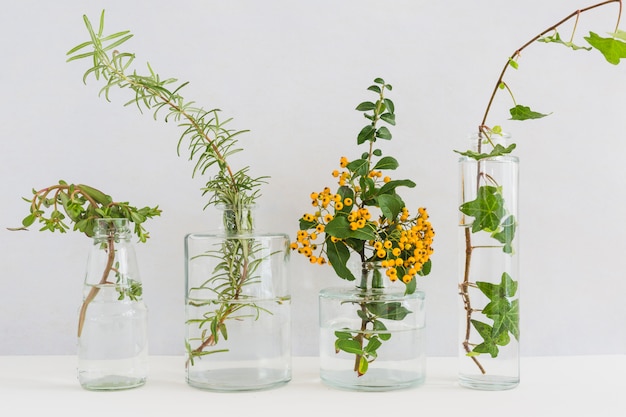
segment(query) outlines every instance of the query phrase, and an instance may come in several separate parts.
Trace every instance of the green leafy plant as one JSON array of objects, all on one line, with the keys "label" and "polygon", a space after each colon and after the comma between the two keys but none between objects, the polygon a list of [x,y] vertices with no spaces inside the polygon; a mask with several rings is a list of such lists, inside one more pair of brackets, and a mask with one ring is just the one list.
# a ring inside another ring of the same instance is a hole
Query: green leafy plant
[{"label": "green leafy plant", "polygon": [[[509,276],[506,272],[502,274],[501,282],[497,285],[484,282],[469,282],[473,251],[484,250],[485,246],[475,246],[472,242],[472,235],[480,233],[490,236],[501,248],[504,253],[512,254],[517,222],[514,216],[507,212],[502,185],[496,183],[494,179],[481,170],[480,160],[511,154],[516,147],[515,143],[505,147],[494,140],[504,134],[501,125],[488,126],[487,121],[495,97],[498,91],[506,90],[512,99],[514,106],[509,110],[512,120],[522,121],[546,117],[548,114],[537,112],[526,106],[517,103],[512,91],[505,79],[508,68],[518,69],[521,52],[537,42],[561,45],[576,51],[599,51],[609,63],[617,65],[622,58],[626,58],[626,33],[618,29],[622,10],[622,0],[607,0],[575,11],[529,40],[514,52],[507,60],[494,87],[478,129],[476,150],[460,151],[455,152],[478,161],[476,174],[479,179],[475,200],[463,203],[459,208],[463,214],[472,219],[470,227],[465,228],[465,271],[459,287],[466,314],[465,339],[462,344],[468,356],[471,357],[482,373],[487,373],[477,356],[488,353],[491,357],[498,357],[499,347],[508,345],[512,337],[519,340],[519,303],[517,297],[517,278]],[[576,45],[574,41],[580,17],[585,13],[616,2],[619,7],[615,29],[609,33],[609,37],[602,37],[593,32],[584,38],[588,45],[582,46]],[[477,288],[490,301],[482,309],[474,305],[470,295],[469,288]],[[574,19],[573,28],[568,40],[564,41],[559,31],[563,24]],[[475,313],[481,313],[489,322],[489,324],[474,318]],[[472,341],[472,328],[476,331],[481,342]]]},{"label": "green leafy plant", "polygon": [[[32,198],[23,198],[30,204],[30,212],[22,221],[23,227],[17,229],[25,229],[36,223],[42,224],[40,231],[45,231],[65,233],[69,230],[81,232],[90,237],[94,237],[94,229],[97,219],[127,219],[134,224],[134,233],[140,241],[145,243],[149,236],[143,225],[147,220],[160,215],[161,211],[158,206],[138,208],[132,206],[127,202],[115,202],[112,197],[93,187],[82,184],[69,184],[64,181],[38,190],[33,190]],[[115,250],[115,238],[111,235],[107,240],[105,249],[110,256],[103,272],[101,284],[105,284],[111,272],[115,272],[116,268],[113,262]],[[78,336],[81,336],[83,326],[88,305],[97,295],[99,291],[99,286],[93,286],[83,302],[79,315]],[[123,300],[126,296],[133,300],[142,294],[141,283],[135,281],[130,283],[130,288],[118,288],[119,298]]]},{"label": "green leafy plant", "polygon": [[[247,208],[255,203],[260,194],[260,187],[268,177],[250,177],[249,166],[236,170],[227,162],[230,156],[242,150],[238,144],[238,137],[246,131],[228,129],[231,118],[222,119],[220,110],[216,108],[207,110],[184,98],[181,93],[187,82],[180,83],[174,78],[161,78],[149,63],[144,74],[132,68],[136,54],[118,50],[133,36],[128,30],[104,35],[104,10],[96,30],[87,17],[82,16],[90,38],[67,52],[68,61],[91,60],[91,67],[84,73],[83,82],[92,77],[104,83],[99,93],[109,100],[114,89],[129,90],[132,94],[125,105],[133,105],[142,112],[147,111],[152,113],[154,118],[177,122],[182,129],[177,148],[179,155],[186,142],[190,161],[194,162],[192,176],[210,174],[210,178],[202,190],[202,194],[208,198],[205,208],[211,205],[219,205],[227,208],[224,222],[227,232],[235,234],[249,227],[245,215]],[[220,299],[232,299],[236,305],[243,286],[250,282],[249,258],[254,251],[241,241],[241,245],[225,244],[218,253],[230,267],[237,267],[236,271],[216,271],[217,274],[230,274],[225,281],[229,284],[220,286]],[[201,354],[205,347],[215,345],[218,340],[217,335],[221,332],[226,335],[225,324],[235,310],[227,308],[214,324],[215,332],[210,332],[206,340],[201,341],[198,348],[187,347],[190,358]]]},{"label": "green leafy plant", "polygon": [[[355,256],[362,266],[362,273],[357,285],[365,293],[370,288],[381,288],[384,282],[379,269],[374,271],[373,282],[369,283],[365,279],[368,275],[368,264],[377,264],[385,270],[388,279],[405,284],[405,293],[410,294],[416,290],[416,277],[430,274],[432,247],[434,233],[426,208],[419,208],[417,214],[411,215],[397,189],[401,187],[414,188],[415,182],[405,179],[393,179],[383,172],[398,169],[399,162],[392,156],[384,156],[382,150],[376,147],[380,140],[392,140],[392,135],[387,125],[394,126],[396,121],[394,102],[384,95],[393,88],[381,78],[376,78],[368,90],[376,94],[376,100],[362,102],[356,108],[369,121],[357,135],[357,145],[367,148],[360,156],[351,160],[345,157],[340,158],[340,169],[331,173],[339,185],[334,193],[329,186],[310,194],[313,212],[304,214],[300,220],[296,240],[291,245],[291,249],[307,257],[311,263],[322,265],[329,263],[340,278],[350,281],[358,280],[347,264]],[[362,323],[360,331],[354,332],[348,330],[336,332],[336,350],[356,354],[355,369],[359,376],[366,372],[369,364],[377,358],[377,351],[390,336],[384,324],[384,320],[401,320],[410,312],[398,303],[381,302],[365,295],[357,310]],[[367,341],[364,333],[368,329]]]}]

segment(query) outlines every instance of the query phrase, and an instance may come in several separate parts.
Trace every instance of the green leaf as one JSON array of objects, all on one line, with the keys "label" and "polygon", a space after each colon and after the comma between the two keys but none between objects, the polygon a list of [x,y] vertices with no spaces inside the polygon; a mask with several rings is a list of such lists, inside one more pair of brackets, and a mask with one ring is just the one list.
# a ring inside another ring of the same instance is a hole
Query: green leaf
[{"label": "green leaf", "polygon": [[22,224],[24,227],[28,227],[30,226],[34,223],[36,218],[34,214],[31,214],[27,216],[22,220]]},{"label": "green leaf", "polygon": [[390,124],[395,126],[396,122],[395,119],[395,115],[392,113],[385,113],[380,116],[381,120],[382,120]]},{"label": "green leaf", "polygon": [[395,321],[403,320],[411,311],[406,308],[399,302],[372,302],[366,304],[367,309],[374,315],[378,318],[382,319],[397,320]]},{"label": "green leaf", "polygon": [[360,132],[357,137],[357,144],[362,144],[366,142],[367,141],[373,141],[375,140],[376,130],[373,125],[366,125]]},{"label": "green leaf", "polygon": [[350,224],[345,215],[338,215],[325,226],[325,232],[331,236],[342,239],[352,238],[362,240],[370,240],[375,238],[375,233],[373,228],[366,223],[366,226],[360,229],[354,230],[350,230]]},{"label": "green leaf", "polygon": [[375,330],[380,340],[386,341],[390,339],[391,337],[391,333],[387,331],[387,328],[384,323],[378,320],[374,320],[373,325],[374,332]]},{"label": "green leaf", "polygon": [[366,358],[362,356],[360,359],[358,369],[358,375],[363,375],[367,372],[369,364]]},{"label": "green leaf", "polygon": [[486,158],[501,156],[511,153],[516,147],[516,144],[513,143],[506,148],[500,144],[496,144],[490,153],[478,153],[474,151],[469,150],[464,152],[457,151],[453,151],[462,155],[469,157],[476,160],[480,160]]},{"label": "green leaf", "polygon": [[381,139],[390,140],[392,137],[392,135],[388,128],[384,126],[381,126],[376,132],[375,136]]},{"label": "green leaf", "polygon": [[585,50],[589,51],[593,48],[589,47],[584,47],[576,45],[572,42],[566,42],[562,40],[558,32],[555,32],[553,35],[540,38],[537,42],[551,43],[555,43],[563,45],[574,50]]},{"label": "green leaf", "polygon": [[350,257],[350,251],[342,241],[334,242],[331,241],[330,236],[326,240],[326,252],[329,262],[337,275],[341,278],[349,281],[353,281],[356,279],[350,270],[346,265]]},{"label": "green leaf", "polygon": [[513,253],[512,242],[515,235],[516,225],[515,216],[510,215],[502,222],[501,226],[501,230],[492,234],[492,237],[504,244],[503,249],[505,253]]},{"label": "green leaf", "polygon": [[590,45],[600,51],[608,62],[615,65],[619,64],[621,59],[626,57],[626,43],[618,39],[612,38],[605,38],[601,37],[594,32],[590,32],[590,36],[584,38]]},{"label": "green leaf", "polygon": [[471,322],[484,341],[473,348],[473,352],[482,353],[486,353],[490,354],[493,359],[498,356],[499,350],[496,343],[492,336],[493,327],[487,324],[476,320],[471,320]]},{"label": "green leaf", "polygon": [[355,354],[359,355],[363,353],[363,351],[359,342],[353,339],[342,339],[344,338],[335,340],[335,347],[336,351],[343,351],[351,354]]},{"label": "green leaf", "polygon": [[519,68],[519,64],[514,60],[515,59],[509,58],[508,63],[509,61],[509,64],[512,68],[517,69]]},{"label": "green leaf", "polygon": [[381,158],[375,165],[373,169],[378,170],[394,170],[398,168],[399,164],[395,158],[388,156]]},{"label": "green leaf", "polygon": [[397,195],[393,194],[382,194],[377,197],[377,202],[379,206],[384,217],[390,220],[394,220],[405,205],[401,198]]},{"label": "green leaf", "polygon": [[504,272],[501,277],[500,284],[493,284],[493,283],[477,281],[476,284],[479,289],[492,301],[515,296],[517,289],[517,282],[513,280],[508,273]]},{"label": "green leaf", "polygon": [[379,193],[380,194],[385,194],[390,193],[398,187],[401,186],[405,186],[409,188],[414,188],[416,185],[413,181],[409,180],[393,180],[386,183],[380,188]]},{"label": "green leaf", "polygon": [[359,104],[356,108],[356,110],[361,111],[368,111],[376,109],[376,105],[372,102],[370,102],[366,101]]},{"label": "green leaf", "polygon": [[[395,113],[395,106],[392,100],[386,98],[383,100],[385,104],[387,109],[388,109],[389,113]],[[394,118],[395,120],[395,117]]]},{"label": "green leaf", "polygon": [[361,159],[357,159],[348,163],[346,167],[348,170],[359,176],[364,177],[368,175],[369,165],[367,159],[363,158]]},{"label": "green leaf", "polygon": [[381,92],[381,91],[380,87],[376,85],[373,85],[369,87],[368,86],[367,90],[376,92],[376,93],[380,94]]},{"label": "green leaf", "polygon": [[517,120],[521,121],[525,120],[542,118],[547,116],[547,114],[537,113],[539,112],[532,111],[529,107],[520,105],[516,105],[516,106],[510,109],[511,120]]},{"label": "green leaf", "polygon": [[460,206],[460,211],[469,216],[474,217],[472,228],[473,233],[483,230],[491,232],[497,230],[501,219],[505,215],[504,200],[498,188],[493,186],[481,186],[478,191],[477,199],[465,203]]},{"label": "green leaf", "polygon": [[376,353],[377,349],[382,345],[382,343],[378,337],[373,337],[369,339],[369,341],[364,350],[364,353],[369,354],[367,355],[377,356]]}]

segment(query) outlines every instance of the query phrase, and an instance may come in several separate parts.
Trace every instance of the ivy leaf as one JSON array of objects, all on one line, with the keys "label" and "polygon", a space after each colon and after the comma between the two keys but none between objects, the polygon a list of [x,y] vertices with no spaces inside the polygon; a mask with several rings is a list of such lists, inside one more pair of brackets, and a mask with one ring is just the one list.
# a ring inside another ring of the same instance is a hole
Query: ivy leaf
[{"label": "ivy leaf", "polygon": [[474,217],[472,228],[473,233],[483,230],[491,232],[497,230],[500,223],[501,217],[505,214],[503,198],[497,187],[491,186],[483,186],[478,189],[477,199],[465,203],[460,206],[460,211],[469,216]]},{"label": "ivy leaf", "polygon": [[475,320],[471,320],[471,322],[482,338],[483,342],[474,347],[473,352],[482,353],[486,353],[490,354],[493,359],[498,356],[499,350],[496,343],[492,337],[492,326],[482,322]]},{"label": "ivy leaf", "polygon": [[513,143],[506,148],[500,144],[496,144],[490,153],[479,153],[471,150],[463,152],[457,151],[453,151],[462,155],[469,157],[476,160],[480,160],[485,158],[501,156],[511,153],[516,147],[516,144]]},{"label": "ivy leaf", "polygon": [[519,300],[515,299],[510,304],[500,311],[500,314],[488,317],[494,320],[493,331],[493,337],[495,338],[500,337],[501,334],[506,334],[511,333],[519,341]]},{"label": "ivy leaf", "polygon": [[576,45],[572,42],[566,42],[562,40],[559,33],[555,32],[553,35],[544,37],[538,39],[539,42],[560,44],[572,49],[573,50],[584,50],[589,51],[593,49],[590,47],[585,47]]},{"label": "ivy leaf", "polygon": [[600,51],[608,62],[615,65],[619,64],[621,58],[626,58],[626,43],[620,40],[613,38],[603,38],[593,32],[590,32],[590,36],[584,38],[590,45]]},{"label": "ivy leaf", "polygon": [[510,109],[511,120],[520,120],[520,121],[532,119],[537,119],[542,118],[548,116],[547,114],[543,114],[538,112],[532,111],[529,107],[520,105],[516,105],[516,106]]},{"label": "ivy leaf", "polygon": [[486,282],[476,282],[477,287],[491,300],[483,309],[481,312],[494,321],[492,332],[492,338],[496,339],[503,333],[512,333],[516,339],[519,339],[519,300],[508,301],[517,294],[518,283],[512,279],[510,275],[506,272],[502,274],[500,284],[494,284]]},{"label": "ivy leaf", "polygon": [[508,273],[504,272],[501,277],[500,284],[495,284],[487,282],[483,282],[479,281],[475,283],[481,291],[486,296],[492,301],[496,301],[503,298],[511,297],[515,296],[517,289],[517,282],[513,280]]},{"label": "ivy leaf", "polygon": [[516,228],[516,224],[514,216],[510,215],[501,223],[502,230],[498,232],[494,232],[492,235],[493,238],[504,244],[503,249],[504,253],[513,253],[512,242],[514,238]]}]

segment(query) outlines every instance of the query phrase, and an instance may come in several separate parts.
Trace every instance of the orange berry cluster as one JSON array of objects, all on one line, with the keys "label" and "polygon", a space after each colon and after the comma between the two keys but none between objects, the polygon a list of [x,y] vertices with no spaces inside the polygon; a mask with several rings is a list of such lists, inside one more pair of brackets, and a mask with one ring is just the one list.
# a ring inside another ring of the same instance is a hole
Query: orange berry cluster
[{"label": "orange berry cluster", "polygon": [[[328,263],[325,253],[326,236],[323,236],[327,224],[337,216],[345,216],[349,223],[350,230],[354,231],[369,227],[376,237],[363,243],[365,248],[371,254],[370,260],[379,261],[391,281],[401,279],[406,285],[418,274],[429,260],[433,252],[432,246],[434,233],[426,208],[419,208],[417,215],[411,218],[409,211],[404,207],[396,219],[392,220],[381,217],[377,220],[372,220],[372,214],[367,207],[358,207],[351,198],[332,193],[329,187],[325,187],[322,191],[310,193],[312,206],[318,208],[314,214],[307,213],[302,216],[306,229],[297,231],[296,241],[291,243],[291,248],[306,256],[312,263],[322,265]],[[343,186],[350,177],[350,173],[333,171],[332,176],[339,179],[339,185]],[[341,157],[340,166],[344,169],[348,163],[346,157]],[[370,177],[377,178],[382,176],[379,172],[371,171]],[[333,236],[329,236],[330,241],[334,243],[342,240]],[[358,187],[353,187],[357,197],[359,191]],[[390,181],[389,177],[384,177],[383,182]]]}]

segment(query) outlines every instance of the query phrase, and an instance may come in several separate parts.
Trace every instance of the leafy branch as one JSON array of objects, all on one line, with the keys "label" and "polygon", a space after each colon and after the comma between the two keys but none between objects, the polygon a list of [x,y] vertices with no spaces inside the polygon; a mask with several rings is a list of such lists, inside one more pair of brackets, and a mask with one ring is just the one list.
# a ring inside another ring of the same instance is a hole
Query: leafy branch
[{"label": "leafy branch", "polygon": [[[185,100],[181,93],[187,82],[178,84],[177,79],[160,77],[148,62],[146,75],[131,69],[136,54],[117,50],[133,36],[128,30],[104,36],[104,11],[102,11],[97,31],[87,17],[83,17],[90,39],[69,50],[67,61],[90,59],[93,65],[84,73],[83,83],[91,76],[104,82],[99,94],[110,100],[111,90],[115,88],[132,90],[134,96],[124,104],[136,106],[140,112],[151,111],[155,120],[161,116],[165,122],[173,120],[183,129],[178,141],[177,150],[179,156],[184,143],[188,141],[189,160],[194,161],[192,176],[213,173],[203,189],[203,196],[208,196],[207,206],[214,204],[225,207],[224,224],[227,233],[234,236],[241,231],[249,230],[251,226],[245,216],[260,194],[260,187],[268,177],[251,177],[247,166],[236,171],[228,162],[229,157],[243,150],[238,145],[238,137],[247,131],[230,130],[227,125],[232,119],[221,120],[219,109],[206,110],[196,106],[194,102]],[[219,299],[239,299],[243,286],[253,282],[250,265],[253,252],[245,240],[231,242],[227,240],[222,246],[220,254],[229,265],[227,286],[219,286]],[[210,336],[195,350],[188,347],[190,358],[201,355],[205,347],[217,343],[220,331],[226,336],[224,323],[237,309],[227,308],[215,323]],[[223,277],[218,269],[213,280]]]},{"label": "leafy branch", "polygon": [[[246,131],[229,130],[226,125],[233,119],[220,120],[219,109],[206,110],[183,98],[181,91],[189,82],[183,82],[172,89],[168,88],[177,83],[177,79],[171,78],[162,79],[147,63],[148,74],[142,75],[130,69],[136,55],[129,52],[121,52],[116,49],[134,36],[127,30],[104,36],[104,11],[102,11],[97,32],[93,27],[88,17],[82,16],[91,40],[79,44],[68,52],[68,62],[77,60],[90,59],[93,65],[84,73],[83,83],[91,76],[105,82],[99,92],[109,101],[112,88],[131,89],[135,95],[124,105],[135,105],[141,111],[151,111],[155,120],[163,113],[164,122],[175,120],[183,130],[178,142],[178,154],[184,141],[188,140],[189,160],[195,160],[192,177],[199,173],[203,175],[217,167],[217,173],[208,181],[203,189],[203,195],[209,194],[207,206],[211,204],[222,204],[235,207],[240,207],[253,203],[259,194],[259,187],[264,182],[266,177],[251,178],[248,174],[249,168],[245,167],[235,171],[227,161],[228,157],[243,150],[237,146],[238,136]],[[91,49],[87,52],[83,52],[87,48]]]},{"label": "leafy branch", "polygon": [[[38,230],[65,233],[70,229],[68,222],[73,223],[72,230],[81,232],[90,237],[94,236],[97,219],[126,219],[134,224],[134,231],[140,242],[146,242],[150,235],[143,226],[144,222],[153,217],[160,216],[161,212],[158,206],[137,208],[126,202],[115,202],[110,196],[95,188],[82,184],[69,184],[61,180],[59,183],[39,190],[33,190],[32,198],[24,198],[30,205],[30,213],[22,221],[23,228],[16,228],[11,230],[20,230],[28,228],[36,222],[44,225]],[[115,239],[112,234],[107,237],[106,247],[107,253],[107,261],[99,284],[106,284],[110,273],[115,271],[114,259],[115,255]],[[88,306],[97,295],[99,291],[99,286],[93,286],[83,302],[79,315],[78,336],[81,336],[83,326]],[[131,283],[130,289],[120,290],[120,299],[129,296],[132,300],[141,295],[141,288],[139,283]]]},{"label": "leafy branch", "polygon": [[[346,329],[336,332],[335,350],[355,354],[354,370],[360,376],[366,372],[370,363],[377,358],[377,349],[390,337],[382,320],[401,320],[411,311],[400,312],[399,307],[392,303],[377,301],[369,291],[373,288],[384,288],[382,270],[392,282],[399,281],[405,285],[405,294],[413,294],[417,288],[416,277],[428,275],[431,269],[432,246],[434,231],[425,208],[419,208],[418,213],[412,216],[397,190],[402,187],[413,188],[416,183],[407,179],[394,179],[383,173],[397,169],[400,163],[392,156],[384,156],[382,150],[375,147],[379,140],[392,140],[392,134],[389,127],[396,125],[395,104],[386,95],[393,87],[378,77],[367,89],[375,94],[375,99],[364,101],[357,105],[356,110],[362,112],[367,122],[357,135],[357,145],[367,148],[357,159],[340,158],[340,169],[331,173],[339,185],[335,193],[328,187],[310,194],[315,213],[306,213],[300,218],[296,241],[290,247],[305,256],[313,263],[320,265],[329,263],[338,277],[350,281],[357,281],[357,287],[362,290],[363,299],[356,303],[361,325],[358,331]],[[353,256],[358,257],[361,264],[359,279],[347,265]]]},{"label": "leafy branch", "polygon": [[[508,58],[496,82],[478,128],[476,151],[456,152],[477,161],[477,196],[475,200],[463,203],[459,208],[463,214],[474,219],[469,227],[465,227],[465,260],[463,281],[458,285],[466,313],[465,338],[462,345],[482,373],[487,373],[476,357],[486,352],[495,358],[498,354],[498,346],[508,345],[511,335],[519,339],[518,310],[518,301],[512,298],[516,295],[517,282],[505,272],[499,285],[482,282],[470,282],[469,275],[473,251],[477,249],[491,249],[499,247],[507,254],[513,254],[512,243],[515,235],[516,219],[507,213],[502,188],[496,181],[481,170],[483,159],[494,158],[510,154],[515,148],[515,143],[505,147],[493,140],[502,134],[501,125],[487,126],[487,120],[497,92],[505,89],[512,98],[514,106],[509,110],[512,120],[526,120],[542,118],[548,116],[517,103],[511,89],[504,79],[509,68],[519,69],[518,59],[526,48],[537,42],[558,44],[579,51],[599,50],[609,63],[616,65],[626,56],[626,33],[618,29],[622,11],[622,0],[608,0],[574,11],[561,20],[542,31],[520,47]],[[583,38],[590,46],[580,46],[573,43],[581,14],[616,2],[619,8],[615,30],[609,33],[611,37],[602,37],[593,32]],[[476,246],[472,245],[472,233],[487,233],[500,244],[492,247]],[[482,309],[476,309],[471,302],[469,288],[477,288],[491,301]],[[575,18],[574,26],[569,40],[564,41],[559,32],[561,25]],[[493,325],[472,319],[473,312],[480,312],[493,321]],[[472,327],[476,330],[483,341],[477,344],[470,341]],[[488,152],[482,151],[482,144],[488,144],[492,149]]]}]

